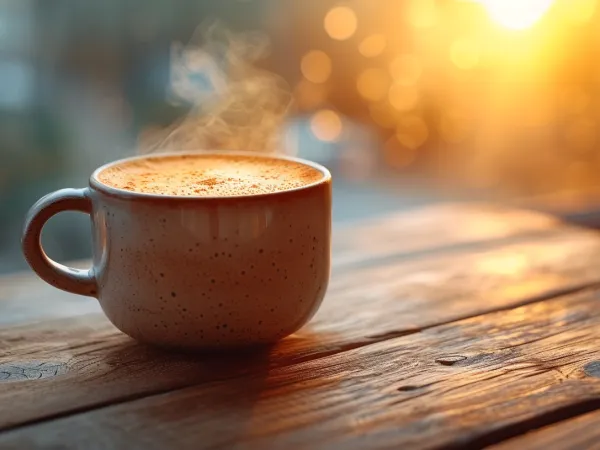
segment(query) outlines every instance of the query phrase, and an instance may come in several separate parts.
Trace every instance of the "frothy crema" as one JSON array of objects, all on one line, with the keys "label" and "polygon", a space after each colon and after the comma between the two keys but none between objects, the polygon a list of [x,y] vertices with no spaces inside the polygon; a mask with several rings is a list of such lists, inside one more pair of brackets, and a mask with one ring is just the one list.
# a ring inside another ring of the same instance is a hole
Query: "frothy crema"
[{"label": "frothy crema", "polygon": [[108,168],[100,172],[97,177],[100,182],[111,187],[143,193],[163,195],[213,197],[244,196],[278,192],[309,185],[323,178],[323,174],[317,169],[295,161],[265,157],[233,155],[199,155],[173,155],[132,160]]}]

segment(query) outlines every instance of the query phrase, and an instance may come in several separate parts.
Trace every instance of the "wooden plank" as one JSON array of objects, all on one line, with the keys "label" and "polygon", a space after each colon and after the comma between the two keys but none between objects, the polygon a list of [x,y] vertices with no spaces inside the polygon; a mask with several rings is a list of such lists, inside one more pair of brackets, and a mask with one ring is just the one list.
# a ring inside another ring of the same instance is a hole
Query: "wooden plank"
[{"label": "wooden plank", "polygon": [[[575,290],[599,281],[600,241],[593,235],[576,232],[533,243],[516,244],[495,249],[460,255],[460,260],[453,254],[412,261],[403,260],[388,266],[356,270],[334,274],[326,301],[314,320],[305,329],[270,349],[266,355],[269,367],[279,367],[317,358],[419,331],[442,323],[536,301],[564,290]],[[119,333],[98,313],[78,317],[0,330],[0,363],[15,368],[30,367],[31,361],[66,366],[66,373],[60,376],[16,383],[0,383],[0,403],[21,405],[14,409],[0,408],[0,428],[8,428],[78,410],[209,381],[239,376],[261,370],[261,365],[251,364],[248,358],[206,357],[196,359],[164,354],[137,345]]]},{"label": "wooden plank", "polygon": [[483,244],[488,244],[493,241],[510,239],[515,236],[529,236],[558,228],[564,229],[566,226],[551,216],[521,209],[513,209],[487,204],[461,204],[449,203],[420,208],[364,221],[358,225],[340,226],[334,229],[333,253],[336,257],[334,261],[334,267],[338,267],[358,263],[362,261],[394,255],[408,255],[425,253]]},{"label": "wooden plank", "polygon": [[[355,265],[363,261],[372,262],[378,258],[403,257],[426,255],[434,256],[436,249],[463,251],[468,250],[469,245],[494,245],[494,241],[509,239],[519,236],[545,238],[545,233],[567,230],[553,218],[533,212],[506,209],[488,205],[462,205],[448,204],[393,215],[349,226],[338,227],[334,232],[333,255],[334,271],[339,271],[350,265]],[[100,307],[94,299],[62,292],[48,285],[30,273],[0,277],[0,326],[23,324],[41,320],[81,315],[100,311]],[[90,263],[84,261],[75,263],[76,267],[84,268]],[[581,231],[571,229],[571,233],[577,233]],[[462,226],[455,226],[458,220]]]},{"label": "wooden plank", "polygon": [[519,434],[530,424],[535,427],[600,407],[600,379],[590,376],[584,369],[600,362],[600,312],[598,291],[589,291],[435,327],[412,335],[386,341],[292,366],[270,369],[267,361],[261,360],[262,369],[248,376],[193,387],[102,408],[0,434],[0,448],[126,448],[130,449],[195,448],[259,449],[270,448],[352,449],[417,448],[478,448]]},{"label": "wooden plank", "polygon": [[[34,322],[43,319],[51,319],[81,315],[102,311],[95,299],[68,293],[57,289],[45,283],[31,272],[22,273],[0,276],[0,326],[14,325]],[[89,262],[77,262],[72,265],[81,268],[86,267]]]},{"label": "wooden plank", "polygon": [[556,450],[600,450],[600,410],[598,410],[572,419],[563,421],[558,423],[526,434],[526,435],[509,440],[500,444],[489,447],[490,450],[507,450],[514,449],[545,450],[549,449]]}]

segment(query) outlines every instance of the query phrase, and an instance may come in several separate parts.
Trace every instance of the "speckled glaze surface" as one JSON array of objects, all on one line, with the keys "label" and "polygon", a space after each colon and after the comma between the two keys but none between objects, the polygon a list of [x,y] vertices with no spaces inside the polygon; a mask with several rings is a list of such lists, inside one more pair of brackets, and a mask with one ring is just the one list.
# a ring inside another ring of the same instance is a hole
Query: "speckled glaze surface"
[{"label": "speckled glaze surface", "polygon": [[[135,339],[156,345],[189,349],[231,347],[273,342],[294,332],[304,325],[318,309],[327,288],[330,268],[331,204],[331,177],[326,169],[313,163],[303,162],[324,173],[320,181],[296,189],[261,195],[230,197],[181,197],[144,194],[110,188],[100,183],[96,177],[101,168],[92,175],[89,188],[82,190],[63,190],[43,198],[32,209],[26,221],[23,240],[24,253],[32,268],[46,281],[59,288],[80,294],[96,296],[107,316],[115,326]],[[93,267],[87,272],[64,267],[46,257],[39,243],[39,236],[46,219],[66,209],[91,213],[93,235]]]}]

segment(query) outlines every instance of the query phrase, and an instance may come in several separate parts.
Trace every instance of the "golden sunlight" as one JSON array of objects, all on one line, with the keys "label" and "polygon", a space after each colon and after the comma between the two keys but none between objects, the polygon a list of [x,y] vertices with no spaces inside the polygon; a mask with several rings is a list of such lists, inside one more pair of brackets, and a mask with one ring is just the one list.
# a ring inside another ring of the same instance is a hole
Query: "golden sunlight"
[{"label": "golden sunlight", "polygon": [[380,34],[375,34],[365,38],[360,44],[358,49],[361,54],[366,57],[375,57],[381,54],[385,49],[387,43],[384,35]]},{"label": "golden sunlight", "polygon": [[566,19],[568,21],[574,25],[582,25],[589,21],[594,16],[597,5],[596,4],[596,0],[570,0],[567,8],[565,9]]},{"label": "golden sunlight", "polygon": [[320,110],[311,118],[311,129],[313,134],[320,140],[328,142],[336,141],[341,136],[343,125],[340,116],[335,112],[331,110]]},{"label": "golden sunlight", "polygon": [[469,133],[470,129],[470,122],[466,114],[455,108],[451,108],[443,112],[439,125],[439,133],[444,141],[450,144],[456,144],[465,140]]},{"label": "golden sunlight", "polygon": [[554,0],[479,0],[485,7],[492,19],[501,25],[507,28],[517,30],[521,30],[529,28],[535,24],[546,12],[552,4]]},{"label": "golden sunlight", "polygon": [[357,89],[360,95],[367,100],[374,101],[382,100],[386,96],[390,83],[390,77],[384,70],[376,68],[368,68],[359,75],[357,81]]},{"label": "golden sunlight", "polygon": [[406,147],[412,150],[414,150],[422,146],[428,140],[429,133],[427,125],[421,117],[414,115],[400,118],[396,131],[396,136],[399,142]]},{"label": "golden sunlight", "polygon": [[389,91],[388,96],[390,104],[398,111],[409,111],[414,108],[415,108],[419,101],[419,92],[414,87],[399,85],[401,84],[393,84]]},{"label": "golden sunlight", "polygon": [[325,83],[329,78],[332,71],[332,63],[330,58],[325,52],[318,50],[312,50],[304,55],[301,61],[301,71],[306,79],[314,83]]},{"label": "golden sunlight", "polygon": [[397,57],[390,63],[389,70],[395,82],[404,86],[408,86],[416,84],[422,73],[422,68],[420,62],[414,55],[408,54],[404,54]]},{"label": "golden sunlight", "polygon": [[435,0],[410,0],[408,4],[408,15],[409,23],[416,28],[429,28],[435,26],[437,22],[437,6]]},{"label": "golden sunlight", "polygon": [[506,254],[493,257],[483,258],[477,263],[477,269],[481,272],[492,274],[490,273],[507,276],[516,275],[522,273],[528,267],[528,259],[526,255],[520,254]]},{"label": "golden sunlight", "polygon": [[479,44],[473,40],[463,39],[457,39],[451,44],[450,51],[450,58],[457,67],[464,70],[473,69],[479,63],[480,53]]},{"label": "golden sunlight", "polygon": [[324,22],[324,26],[326,31],[331,38],[338,40],[345,40],[353,36],[357,28],[357,17],[355,13],[351,8],[344,6],[338,6],[330,10],[325,17]]}]

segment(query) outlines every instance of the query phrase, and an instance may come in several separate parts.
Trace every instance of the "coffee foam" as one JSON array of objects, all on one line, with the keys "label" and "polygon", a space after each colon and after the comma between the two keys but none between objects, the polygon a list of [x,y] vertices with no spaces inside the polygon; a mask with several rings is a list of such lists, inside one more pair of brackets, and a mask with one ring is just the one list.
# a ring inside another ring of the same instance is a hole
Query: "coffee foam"
[{"label": "coffee foam", "polygon": [[207,197],[244,196],[278,192],[305,186],[323,178],[323,174],[316,169],[298,162],[273,158],[233,155],[172,155],[160,157],[140,159],[122,163],[108,168],[99,173],[98,180],[108,186],[125,190],[158,195],[192,196]]}]

